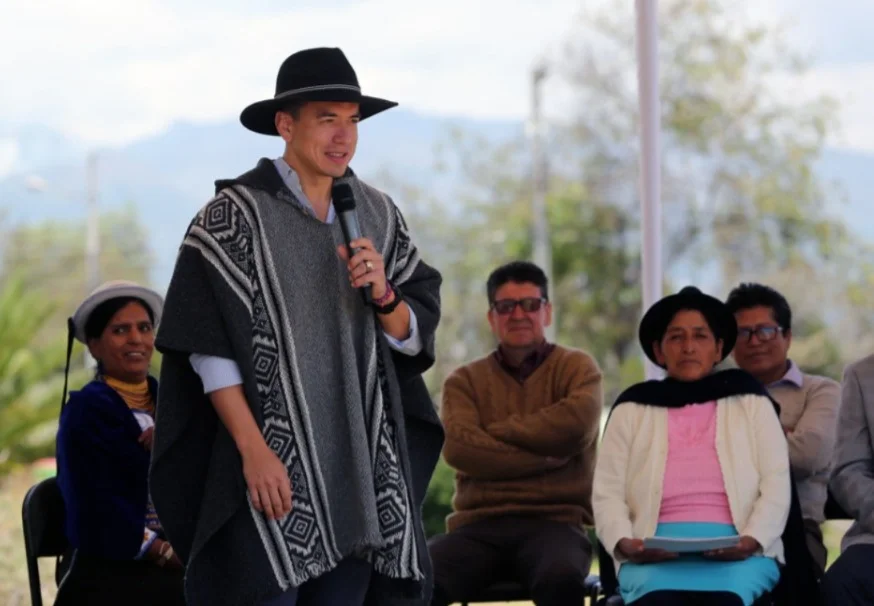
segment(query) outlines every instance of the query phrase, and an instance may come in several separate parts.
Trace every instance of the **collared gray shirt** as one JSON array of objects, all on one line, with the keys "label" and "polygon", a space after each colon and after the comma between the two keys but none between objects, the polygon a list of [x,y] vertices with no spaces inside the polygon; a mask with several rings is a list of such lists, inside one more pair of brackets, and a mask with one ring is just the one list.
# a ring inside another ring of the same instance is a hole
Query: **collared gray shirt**
[{"label": "collared gray shirt", "polygon": [[767,386],[769,393],[780,405],[780,419],[786,433],[791,464],[798,491],[803,517],[819,523],[823,522],[829,475],[835,446],[838,413],[840,405],[840,388],[837,382],[826,377],[803,373],[791,359],[787,371],[781,379]]}]

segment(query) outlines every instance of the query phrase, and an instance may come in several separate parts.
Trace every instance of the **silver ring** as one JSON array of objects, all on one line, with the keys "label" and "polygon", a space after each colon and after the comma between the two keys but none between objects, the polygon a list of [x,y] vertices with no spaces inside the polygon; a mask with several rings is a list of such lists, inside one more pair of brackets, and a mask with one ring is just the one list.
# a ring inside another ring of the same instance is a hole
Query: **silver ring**
[{"label": "silver ring", "polygon": [[370,260],[366,260],[364,264],[368,272],[372,272],[374,270],[374,266],[372,262]]}]

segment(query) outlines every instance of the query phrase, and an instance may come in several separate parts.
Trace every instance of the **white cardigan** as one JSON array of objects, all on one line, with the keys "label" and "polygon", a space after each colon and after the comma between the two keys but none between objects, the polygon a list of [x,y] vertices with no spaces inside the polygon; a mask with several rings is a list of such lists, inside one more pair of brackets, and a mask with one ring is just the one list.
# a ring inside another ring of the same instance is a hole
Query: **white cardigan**
[{"label": "white cardigan", "polygon": [[[763,546],[763,554],[783,562],[783,546],[780,538],[788,518],[791,496],[788,448],[783,430],[770,400],[761,395],[741,395],[717,400],[716,447],[733,522],[740,534],[753,537]],[[617,571],[624,560],[616,551],[617,544],[623,538],[645,538],[653,536],[657,526],[668,447],[668,408],[627,402],[616,407],[607,425],[596,464],[593,489],[593,506],[597,535],[607,551],[613,555]]]}]

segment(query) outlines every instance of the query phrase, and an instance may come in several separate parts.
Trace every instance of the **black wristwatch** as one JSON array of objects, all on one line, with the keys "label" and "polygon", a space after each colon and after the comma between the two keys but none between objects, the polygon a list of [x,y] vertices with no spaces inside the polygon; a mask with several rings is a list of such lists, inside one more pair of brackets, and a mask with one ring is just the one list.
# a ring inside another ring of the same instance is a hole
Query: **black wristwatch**
[{"label": "black wristwatch", "polygon": [[383,306],[373,305],[375,312],[382,315],[387,315],[393,312],[403,300],[403,295],[399,288],[394,286],[389,283],[388,288],[394,293],[394,297],[392,301]]}]

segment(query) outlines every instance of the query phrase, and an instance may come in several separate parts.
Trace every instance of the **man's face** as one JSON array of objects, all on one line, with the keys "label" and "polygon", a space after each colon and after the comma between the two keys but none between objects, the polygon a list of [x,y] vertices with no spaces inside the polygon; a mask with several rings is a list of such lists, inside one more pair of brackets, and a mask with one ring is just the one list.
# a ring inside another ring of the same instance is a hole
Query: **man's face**
[{"label": "man's face", "polygon": [[782,329],[774,319],[773,310],[769,307],[760,306],[737,311],[735,315],[738,326],[738,339],[732,354],[738,366],[757,377],[781,375],[786,369],[788,352],[791,342],[791,333]]},{"label": "man's face", "polygon": [[339,178],[343,176],[356,151],[358,137],[359,107],[358,103],[340,102],[307,102],[302,106],[296,119],[286,112],[278,112],[276,120],[278,131],[287,144],[287,150],[291,155],[290,162],[303,179],[325,177]]},{"label": "man's face", "polygon": [[540,287],[532,283],[524,283],[508,282],[498,288],[488,314],[488,320],[493,333],[502,346],[512,348],[526,348],[538,346],[544,339],[544,330],[551,322],[551,304],[544,300]]}]

